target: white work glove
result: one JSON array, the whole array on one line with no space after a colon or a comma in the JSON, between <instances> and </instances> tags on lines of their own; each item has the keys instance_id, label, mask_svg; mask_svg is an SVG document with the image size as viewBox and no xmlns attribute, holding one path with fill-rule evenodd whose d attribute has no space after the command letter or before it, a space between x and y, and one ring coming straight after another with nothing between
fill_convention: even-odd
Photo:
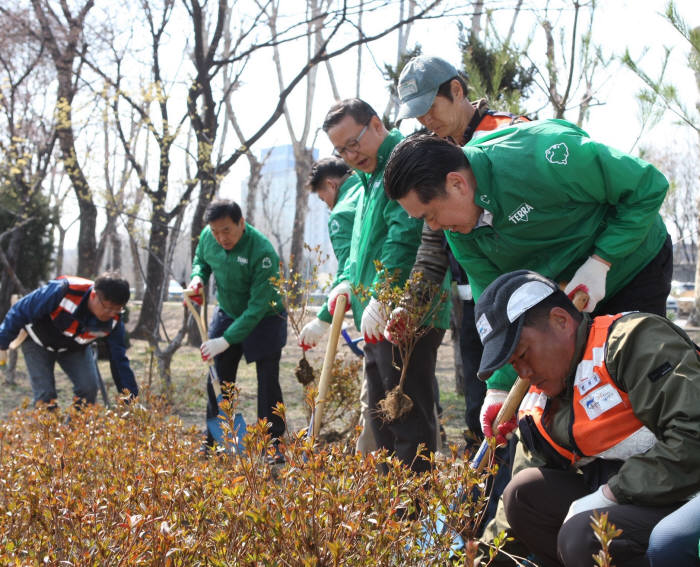
<instances>
[{"instance_id":1,"label":"white work glove","mask_svg":"<svg viewBox=\"0 0 700 567\"><path fill-rule=\"evenodd\" d=\"M342 295L346 295L347 299L345 309L346 312L350 310L350 299L352 295L351 285L345 281L343 281L331 290L328 296L328 308L331 315L334 315L335 307L338 296Z\"/></svg>"},{"instance_id":2,"label":"white work glove","mask_svg":"<svg viewBox=\"0 0 700 567\"><path fill-rule=\"evenodd\" d=\"M596 491L588 495L573 501L570 506L563 523L567 521L574 515L593 510L617 505L617 502L606 497L603 491L605 485L601 485Z\"/></svg>"},{"instance_id":3,"label":"white work glove","mask_svg":"<svg viewBox=\"0 0 700 567\"><path fill-rule=\"evenodd\" d=\"M588 293L589 299L583 310L585 312L592 312L595 308L598 302L605 298L606 278L610 267L598 259L590 256L578 269L567 285L564 290L568 297L573 300L575 293L580 290Z\"/></svg>"},{"instance_id":4,"label":"white work glove","mask_svg":"<svg viewBox=\"0 0 700 567\"><path fill-rule=\"evenodd\" d=\"M191 301L201 306L203 303L203 280L198 276L194 276L190 282L187 289L188 294Z\"/></svg>"},{"instance_id":5,"label":"white work glove","mask_svg":"<svg viewBox=\"0 0 700 567\"><path fill-rule=\"evenodd\" d=\"M396 345L405 340L408 322L408 311L403 307L396 307L391 313L384 331L384 337L391 343Z\"/></svg>"},{"instance_id":6,"label":"white work glove","mask_svg":"<svg viewBox=\"0 0 700 567\"><path fill-rule=\"evenodd\" d=\"M202 360L207 361L228 349L230 345L223 336L204 341L201 346L200 349Z\"/></svg>"},{"instance_id":7,"label":"white work glove","mask_svg":"<svg viewBox=\"0 0 700 567\"><path fill-rule=\"evenodd\" d=\"M493 424L508 395L507 391L496 389L488 389L480 411L480 419L483 435L488 438L495 436L497 445L504 445L512 436L513 430L517 428L517 421L515 415L508 421L501 424L494 430Z\"/></svg>"},{"instance_id":8,"label":"white work glove","mask_svg":"<svg viewBox=\"0 0 700 567\"><path fill-rule=\"evenodd\" d=\"M298 344L305 351L317 345L320 340L325 334L330 326L330 324L318 318L315 318L305 325L300 332Z\"/></svg>"},{"instance_id":9,"label":"white work glove","mask_svg":"<svg viewBox=\"0 0 700 567\"><path fill-rule=\"evenodd\" d=\"M4 366L6 364L8 356L8 350L6 349L0 349L0 366Z\"/></svg>"},{"instance_id":10,"label":"white work glove","mask_svg":"<svg viewBox=\"0 0 700 567\"><path fill-rule=\"evenodd\" d=\"M376 343L384 339L383 335L386 324L385 308L377 299L371 298L367 306L364 310L361 320L361 326L360 330L363 335L366 343Z\"/></svg>"}]
</instances>

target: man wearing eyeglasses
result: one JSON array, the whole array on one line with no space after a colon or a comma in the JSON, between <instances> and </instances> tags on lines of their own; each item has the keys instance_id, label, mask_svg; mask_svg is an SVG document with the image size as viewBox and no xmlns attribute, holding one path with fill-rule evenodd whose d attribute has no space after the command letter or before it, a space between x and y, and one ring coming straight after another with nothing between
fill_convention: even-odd
<instances>
[{"instance_id":1,"label":"man wearing eyeglasses","mask_svg":"<svg viewBox=\"0 0 700 567\"><path fill-rule=\"evenodd\" d=\"M338 155L356 172L363 185L354 220L349 257L338 283L330 292L328 302L330 312L334 313L336 297L343 294L349 298L356 325L365 338L365 374L372 431L379 447L384 447L417 472L429 469L429 462L416 456L419 444L434 452L437 447L436 438L437 422L435 416L433 386L437 351L448 323L449 311L443 306L431 327L418 341L411 357L403 390L413 401L413 409L398 421L384 422L379 415L378 404L399 381L399 371L394 364L400 359L396 348L383 338L386 316L384 309L373 294L380 277L374 263L379 260L388 273L397 274L397 285L403 285L413 265L420 240L422 221L412 219L384 194L383 173L391 151L403 137L397 129L388 131L372 107L360 99L346 99L333 106L327 114L323 126ZM369 298L353 292L360 286L371 293Z\"/></svg>"},{"instance_id":2,"label":"man wearing eyeglasses","mask_svg":"<svg viewBox=\"0 0 700 567\"><path fill-rule=\"evenodd\" d=\"M11 307L0 326L0 366L5 364L10 343L24 330L29 338L21 344L32 388L34 403L54 404L57 397L54 372L55 363L59 364L72 382L75 399L91 404L95 402L98 384L97 368L89 346L97 339L105 337L108 346L112 375L119 392L127 390L131 396L138 396L138 387L126 353L125 328L120 316L130 296L129 282L115 273L105 273L94 281L74 276L61 276L28 294Z\"/></svg>"}]
</instances>

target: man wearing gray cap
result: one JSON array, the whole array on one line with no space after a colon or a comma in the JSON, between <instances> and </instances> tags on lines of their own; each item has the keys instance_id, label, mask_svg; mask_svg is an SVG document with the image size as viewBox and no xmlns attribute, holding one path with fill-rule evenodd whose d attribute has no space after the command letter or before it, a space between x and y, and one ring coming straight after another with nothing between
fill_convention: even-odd
<instances>
[{"instance_id":1,"label":"man wearing gray cap","mask_svg":"<svg viewBox=\"0 0 700 567\"><path fill-rule=\"evenodd\" d=\"M398 91L401 103L397 119L415 118L430 131L461 146L492 130L528 119L513 114L489 110L486 98L472 104L467 97L467 87L464 76L452 65L442 58L422 55L413 58L405 65L399 78ZM426 223L423 229L421 242L412 272L422 272L424 281L436 284L441 283L449 266L457 284L462 306L462 327L459 334L460 346L464 372L465 420L470 431L478 438L482 437L480 411L490 404L483 404L486 391L486 386L477 379L476 374L481 354L481 345L474 327L474 302L471 295L466 274L449 250L442 229L432 230ZM387 324L387 339L400 325L400 311L396 311ZM505 475L508 467L502 463L501 469Z\"/></svg>"},{"instance_id":2,"label":"man wearing gray cap","mask_svg":"<svg viewBox=\"0 0 700 567\"><path fill-rule=\"evenodd\" d=\"M608 521L623 531L609 546L613 561L618 567L644 565L649 535L655 524L700 491L700 360L695 343L678 327L659 315L635 312L595 317L577 311L565 293L554 282L526 269L500 275L486 288L476 304L477 327L484 346L479 375L483 380L509 362L531 386L518 411L518 424L523 442L545 464L522 470L514 476L504 492L505 511L515 536L536 555L540 566L588 566L601 547L590 525L594 509L608 514Z\"/></svg>"}]
</instances>

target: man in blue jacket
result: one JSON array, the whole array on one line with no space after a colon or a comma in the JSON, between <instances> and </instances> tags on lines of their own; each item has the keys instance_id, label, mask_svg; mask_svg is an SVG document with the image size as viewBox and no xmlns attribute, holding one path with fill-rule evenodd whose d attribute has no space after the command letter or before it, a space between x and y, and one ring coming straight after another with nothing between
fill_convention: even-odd
<instances>
[{"instance_id":1,"label":"man in blue jacket","mask_svg":"<svg viewBox=\"0 0 700 567\"><path fill-rule=\"evenodd\" d=\"M97 369L92 353L88 348L95 340L106 336L112 375L119 392L126 390L133 396L138 396L138 387L126 355L125 332L121 314L130 296L129 282L114 273L105 273L94 281L74 276L61 276L22 298L10 309L0 327L0 364L4 364L10 344L24 328L29 337L21 344L33 392L33 403L54 403L57 397L54 370L57 361L73 384L75 399L89 403L95 403L98 381Z\"/></svg>"}]
</instances>

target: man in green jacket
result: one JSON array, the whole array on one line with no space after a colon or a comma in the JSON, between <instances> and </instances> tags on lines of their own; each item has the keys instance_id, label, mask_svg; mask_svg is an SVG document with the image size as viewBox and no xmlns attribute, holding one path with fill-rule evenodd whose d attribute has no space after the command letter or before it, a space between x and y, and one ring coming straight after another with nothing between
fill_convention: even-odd
<instances>
[{"instance_id":1,"label":"man in green jacket","mask_svg":"<svg viewBox=\"0 0 700 567\"><path fill-rule=\"evenodd\" d=\"M504 492L505 511L515 536L537 556L538 566L588 567L601 546L591 527L592 512L608 513L608 521L623 531L609 545L613 563L621 567L647 565L645 557L650 533L658 521L700 492L700 358L695 344L682 330L661 316L639 312L594 317L578 312L557 283L525 269L501 275L485 289L476 306L476 319L484 349L479 375L485 377L509 362L531 386L517 413L522 442L541 460L541 466L528 467L515 475Z\"/></svg>"},{"instance_id":2,"label":"man in green jacket","mask_svg":"<svg viewBox=\"0 0 700 567\"><path fill-rule=\"evenodd\" d=\"M359 178L340 157L330 157L318 161L312 168L307 181L308 186L328 207L331 211L328 222L328 233L338 265L333 287L338 284L349 256L353 222L358 201L362 192L362 185ZM315 346L329 329L332 318L325 302L317 316L304 326L299 337L299 345L306 350Z\"/></svg>"},{"instance_id":3,"label":"man in green jacket","mask_svg":"<svg viewBox=\"0 0 700 567\"><path fill-rule=\"evenodd\" d=\"M671 242L658 211L668 188L668 181L652 165L591 140L582 129L561 120L542 120L505 127L459 148L435 137L413 136L396 148L386 169L385 184L388 195L399 202L412 217L424 219L431 228L443 228L454 255L467 272L475 300L498 275L517 269L528 268L566 284L567 295L584 288L590 298L585 310L598 314L637 310L664 315L672 270ZM492 422L501 403L493 402L496 393L503 401L517 374L509 366L494 373L487 383L493 410L486 419Z\"/></svg>"},{"instance_id":4,"label":"man in green jacket","mask_svg":"<svg viewBox=\"0 0 700 567\"><path fill-rule=\"evenodd\" d=\"M403 137L398 130L388 131L372 107L360 99L346 99L333 106L327 114L323 126L336 151L357 174L363 185L354 220L349 257L338 283L329 294L328 305L332 314L337 296L344 294L349 297L356 325L365 338L365 377L367 384L372 429L378 445L387 449L416 471L426 470L429 466L427 461L416 457L418 446L422 444L430 451L435 451L437 426L434 409L433 384L437 351L447 326L448 313L444 306L432 327L418 341L408 367L404 391L413 401L413 409L398 421L384 422L377 411L379 402L399 383L399 373L393 362L400 359L397 351L383 336L386 319L384 308L372 294L381 276L375 268L375 261L380 261L386 270L397 275L397 285L402 285L410 272L420 240L422 222L409 217L401 207L387 198L382 184L384 169L391 151ZM352 291L360 285L372 295L368 298Z\"/></svg>"},{"instance_id":5,"label":"man in green jacket","mask_svg":"<svg viewBox=\"0 0 700 567\"><path fill-rule=\"evenodd\" d=\"M191 297L201 303L200 291L213 273L215 280L218 306L209 327L209 339L202 337L201 354L205 362L213 357L220 380L224 383L235 383L238 365L243 354L248 363L255 362L258 382L258 394L257 411L259 420L265 418L271 423L270 433L273 438L279 438L285 429L283 420L272 412L275 406L283 401L279 380L279 365L282 347L286 344L287 330L286 315L280 297L269 279L279 275L279 257L268 239L244 220L240 207L234 201L218 200L210 203L205 212L206 227L202 231L194 258L189 289L197 293ZM212 389L208 387L209 399L206 418L216 417L217 409ZM212 444L213 440L209 434L208 443Z\"/></svg>"}]
</instances>

